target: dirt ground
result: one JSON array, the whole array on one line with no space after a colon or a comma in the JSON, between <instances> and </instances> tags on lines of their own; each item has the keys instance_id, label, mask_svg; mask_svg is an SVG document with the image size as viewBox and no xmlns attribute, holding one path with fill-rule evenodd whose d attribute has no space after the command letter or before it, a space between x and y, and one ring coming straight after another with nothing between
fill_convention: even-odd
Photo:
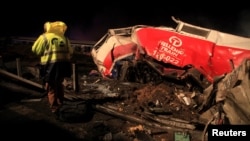
<instances>
[{"instance_id":1,"label":"dirt ground","mask_svg":"<svg viewBox=\"0 0 250 141\"><path fill-rule=\"evenodd\" d=\"M90 76L89 72L96 69L91 61L85 61L90 64L82 64L81 60L87 60L92 59L83 55L83 58L75 56L79 64L79 83L80 89L77 93L73 89L72 79L65 80L65 99L71 108L67 112L63 111L56 115L50 112L46 95L42 92L36 90L26 86L22 86L18 83L5 79L1 79L0 84L0 120L1 134L3 139L14 140L18 139L23 140L33 140L60 139L64 140L105 141L187 141L202 141L203 126L198 130L192 123L199 120L199 115L196 111L195 107L197 103L188 104L179 97L184 93L191 96L194 93L187 92L185 87L173 83L145 84L138 84L104 79L99 76ZM15 66L6 63L11 62L15 64L15 58L13 62L13 53L3 56L8 56L5 62L7 66ZM26 74L24 77L31 80L35 78ZM26 61L30 65L34 65L36 61ZM12 68L7 71L12 73ZM24 49L24 53L29 54ZM72 108L72 104L77 107ZM78 108L82 105L82 109Z\"/></svg>"},{"instance_id":2,"label":"dirt ground","mask_svg":"<svg viewBox=\"0 0 250 141\"><path fill-rule=\"evenodd\" d=\"M87 89L90 85L85 88L81 94L70 93L70 87L66 94L66 101L76 103L87 101L91 104L90 110L86 111L78 119L74 118L70 118L70 120L65 120L50 112L46 96L41 96L34 94L23 93L22 88L17 88L13 91L5 87L1 89L1 97L0 122L2 129L2 135L9 139L23 139L27 140L42 139L55 139L78 140L100 140L121 141L119 140L129 141L139 140L160 141L165 140L170 141L174 141L174 133L179 132L179 128L173 128L170 126L160 126L157 124L151 123L147 116L147 113L154 113L149 108L155 108L155 103L161 103L162 107L166 111L161 111L155 114L164 116L188 121L196 119L198 116L190 111L183 103L176 101L166 89L166 85L162 84L156 85L130 86L130 87L118 85L117 83L104 81L107 86L113 86L113 88L120 88L123 96L116 98L104 97L94 98L88 95L88 92L92 91L92 95L98 95L100 91L95 87ZM186 130L182 130L181 133L190 133L190 139L195 140L199 141L201 137L201 131ZM11 84L11 88L18 87L14 84ZM16 92L19 89L21 91Z\"/></svg>"},{"instance_id":3,"label":"dirt ground","mask_svg":"<svg viewBox=\"0 0 250 141\"><path fill-rule=\"evenodd\" d=\"M20 93L10 93L9 90L4 93L9 96L1 97L1 101L8 99L10 101L1 106L0 113L0 123L2 130L2 138L10 140L14 139L27 140L53 139L72 140L72 141L77 140L103 140L103 136L111 132L110 126L106 124L110 122L116 126L111 128L120 128L125 122L116 118L100 113L94 113L90 119L85 119L80 122L74 123L70 123L59 120L57 116L50 112L48 108L47 98L38 98L38 101L27 102L23 102Z\"/></svg>"}]
</instances>

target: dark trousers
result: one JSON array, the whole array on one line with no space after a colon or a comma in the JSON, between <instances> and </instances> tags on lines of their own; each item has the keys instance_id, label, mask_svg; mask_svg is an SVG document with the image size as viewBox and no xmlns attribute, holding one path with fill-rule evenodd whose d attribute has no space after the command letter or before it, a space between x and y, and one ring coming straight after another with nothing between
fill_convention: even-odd
<instances>
[{"instance_id":1,"label":"dark trousers","mask_svg":"<svg viewBox=\"0 0 250 141\"><path fill-rule=\"evenodd\" d=\"M64 98L64 85L62 84L64 79L63 78L59 80L61 81L50 81L45 84L48 94L48 100L50 107L52 111L53 112L57 110L58 110L59 107L62 106Z\"/></svg>"}]
</instances>

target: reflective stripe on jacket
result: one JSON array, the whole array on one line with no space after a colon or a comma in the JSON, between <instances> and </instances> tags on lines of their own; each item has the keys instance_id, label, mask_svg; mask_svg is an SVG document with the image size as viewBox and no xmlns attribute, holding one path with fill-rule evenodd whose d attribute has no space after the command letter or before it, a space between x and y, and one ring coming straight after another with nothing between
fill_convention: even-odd
<instances>
[{"instance_id":1,"label":"reflective stripe on jacket","mask_svg":"<svg viewBox=\"0 0 250 141\"><path fill-rule=\"evenodd\" d=\"M41 57L41 64L53 63L56 62L65 61L69 61L73 52L73 50L70 45L69 41L66 37L58 35L54 33L46 33L42 35L35 41L35 42L32 47L32 51L38 55L42 56Z\"/></svg>"}]
</instances>

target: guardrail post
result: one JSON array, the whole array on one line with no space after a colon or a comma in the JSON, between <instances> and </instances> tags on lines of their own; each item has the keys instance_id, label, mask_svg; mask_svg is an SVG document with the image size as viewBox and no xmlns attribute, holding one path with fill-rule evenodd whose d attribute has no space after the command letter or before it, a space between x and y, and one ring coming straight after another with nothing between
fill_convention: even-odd
<instances>
[{"instance_id":1,"label":"guardrail post","mask_svg":"<svg viewBox=\"0 0 250 141\"><path fill-rule=\"evenodd\" d=\"M75 92L79 92L79 85L78 77L78 73L77 69L78 71L77 66L74 62L74 64L72 64L73 74L73 88Z\"/></svg>"},{"instance_id":2,"label":"guardrail post","mask_svg":"<svg viewBox=\"0 0 250 141\"><path fill-rule=\"evenodd\" d=\"M19 76L21 76L21 71L20 58L16 58L17 68L17 76L21 77Z\"/></svg>"}]
</instances>

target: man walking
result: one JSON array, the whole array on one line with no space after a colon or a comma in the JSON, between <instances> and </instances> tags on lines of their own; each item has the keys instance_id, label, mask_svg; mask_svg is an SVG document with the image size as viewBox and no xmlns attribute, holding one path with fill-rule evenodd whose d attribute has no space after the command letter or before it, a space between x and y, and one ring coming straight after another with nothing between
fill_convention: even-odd
<instances>
[{"instance_id":1,"label":"man walking","mask_svg":"<svg viewBox=\"0 0 250 141\"><path fill-rule=\"evenodd\" d=\"M70 77L72 72L71 59L73 52L70 42L67 37L66 38L64 34L67 29L67 25L64 22L60 21L57 21L53 22L47 22L44 24L44 28L45 32L38 37L34 43L32 47L32 52L39 56L40 56L41 65L42 65L44 72L39 72L43 74L43 79L48 96L48 101L50 105L50 108L53 113L57 112L60 107L62 106L64 99L64 88L63 81L65 77Z\"/></svg>"}]
</instances>

